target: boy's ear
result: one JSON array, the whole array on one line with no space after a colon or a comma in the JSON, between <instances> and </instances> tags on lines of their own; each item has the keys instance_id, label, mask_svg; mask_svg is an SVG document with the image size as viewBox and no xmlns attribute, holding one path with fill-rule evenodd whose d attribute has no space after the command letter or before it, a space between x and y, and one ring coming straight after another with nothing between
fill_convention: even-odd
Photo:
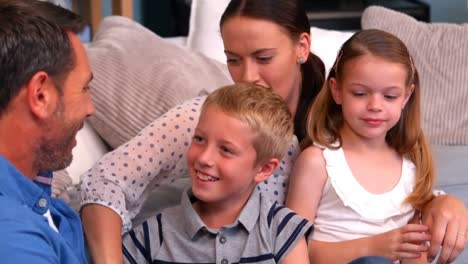
<instances>
[{"instance_id":1,"label":"boy's ear","mask_svg":"<svg viewBox=\"0 0 468 264\"><path fill-rule=\"evenodd\" d=\"M30 109L33 115L40 119L45 119L55 112L57 101L58 92L53 81L47 73L43 71L39 71L34 75L26 85L27 93L27 98Z\"/></svg>"},{"instance_id":2,"label":"boy's ear","mask_svg":"<svg viewBox=\"0 0 468 264\"><path fill-rule=\"evenodd\" d=\"M342 103L342 96L341 91L337 82L336 78L332 77L328 82L328 85L330 89L330 91L334 100L337 105L341 105Z\"/></svg>"},{"instance_id":3,"label":"boy's ear","mask_svg":"<svg viewBox=\"0 0 468 264\"><path fill-rule=\"evenodd\" d=\"M263 182L265 180L272 174L273 174L279 165L279 160L275 158L272 158L268 160L261 165L260 166L256 175L255 176L254 181L257 183Z\"/></svg>"}]
</instances>

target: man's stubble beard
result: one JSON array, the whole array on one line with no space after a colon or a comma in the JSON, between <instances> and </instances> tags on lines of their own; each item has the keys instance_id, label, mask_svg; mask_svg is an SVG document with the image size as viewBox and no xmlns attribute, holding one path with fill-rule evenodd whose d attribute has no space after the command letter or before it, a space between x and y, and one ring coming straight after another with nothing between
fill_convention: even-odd
<instances>
[{"instance_id":1,"label":"man's stubble beard","mask_svg":"<svg viewBox=\"0 0 468 264\"><path fill-rule=\"evenodd\" d=\"M77 133L83 125L83 121L77 124L74 124L65 120L65 107L62 99L60 99L58 103L59 104L53 119L49 123L44 125L43 131L44 135L40 138L38 143L36 144L34 156L35 157L33 165L39 172L50 171L57 171L65 168L72 163L73 156L71 150L71 146L73 143Z\"/></svg>"}]
</instances>

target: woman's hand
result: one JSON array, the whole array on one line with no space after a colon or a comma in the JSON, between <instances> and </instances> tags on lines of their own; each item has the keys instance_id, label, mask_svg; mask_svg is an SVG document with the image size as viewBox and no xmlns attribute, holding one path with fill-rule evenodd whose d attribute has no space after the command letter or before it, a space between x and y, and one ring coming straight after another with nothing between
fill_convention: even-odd
<instances>
[{"instance_id":1,"label":"woman's hand","mask_svg":"<svg viewBox=\"0 0 468 264\"><path fill-rule=\"evenodd\" d=\"M427 233L428 227L424 225L414 224L407 224L407 225L372 237L371 246L374 247L372 254L386 257L393 261L407 259L416 259L422 256L420 255L428 250L426 243L430 241L431 235Z\"/></svg>"},{"instance_id":2,"label":"woman's hand","mask_svg":"<svg viewBox=\"0 0 468 264\"><path fill-rule=\"evenodd\" d=\"M468 214L462 201L452 196L446 195L439 195L427 204L423 210L423 224L429 227L429 231L432 237L430 247L428 251L428 259L430 263L436 256L440 248L441 248L440 256L437 262L439 264L453 262L459 255L463 251L467 236Z\"/></svg>"}]
</instances>

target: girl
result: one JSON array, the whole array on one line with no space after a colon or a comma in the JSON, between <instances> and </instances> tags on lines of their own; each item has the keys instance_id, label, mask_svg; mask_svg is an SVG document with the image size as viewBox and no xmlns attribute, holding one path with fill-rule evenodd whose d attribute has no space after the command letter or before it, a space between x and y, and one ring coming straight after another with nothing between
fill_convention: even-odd
<instances>
[{"instance_id":1,"label":"girl","mask_svg":"<svg viewBox=\"0 0 468 264\"><path fill-rule=\"evenodd\" d=\"M416 210L420 210L433 198L434 170L430 149L420 126L420 90L418 73L405 45L395 36L380 30L365 30L357 33L344 43L326 82L310 109L307 125L307 137L302 143L303 151L297 159L292 175L287 200L288 207L316 223L310 246L311 263L343 263L363 255L383 256L393 260L405 260L426 263L422 253L427 250L425 244L430 238L427 227L419 224L408 224Z\"/></svg>"}]
</instances>

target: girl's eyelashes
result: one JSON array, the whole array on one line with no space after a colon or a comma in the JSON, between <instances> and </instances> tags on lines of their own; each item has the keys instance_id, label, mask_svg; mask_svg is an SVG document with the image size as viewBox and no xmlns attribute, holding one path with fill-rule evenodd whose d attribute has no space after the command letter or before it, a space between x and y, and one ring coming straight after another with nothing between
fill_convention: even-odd
<instances>
[{"instance_id":1,"label":"girl's eyelashes","mask_svg":"<svg viewBox=\"0 0 468 264\"><path fill-rule=\"evenodd\" d=\"M390 100L394 100L398 98L400 96L396 95L384 95L385 98Z\"/></svg>"},{"instance_id":2,"label":"girl's eyelashes","mask_svg":"<svg viewBox=\"0 0 468 264\"><path fill-rule=\"evenodd\" d=\"M356 97L362 97L366 95L366 93L364 92L352 92L352 95Z\"/></svg>"},{"instance_id":3,"label":"girl's eyelashes","mask_svg":"<svg viewBox=\"0 0 468 264\"><path fill-rule=\"evenodd\" d=\"M257 57L257 61L262 64L266 64L270 62L271 62L271 61L273 58L273 56L264 56L260 57Z\"/></svg>"}]
</instances>

